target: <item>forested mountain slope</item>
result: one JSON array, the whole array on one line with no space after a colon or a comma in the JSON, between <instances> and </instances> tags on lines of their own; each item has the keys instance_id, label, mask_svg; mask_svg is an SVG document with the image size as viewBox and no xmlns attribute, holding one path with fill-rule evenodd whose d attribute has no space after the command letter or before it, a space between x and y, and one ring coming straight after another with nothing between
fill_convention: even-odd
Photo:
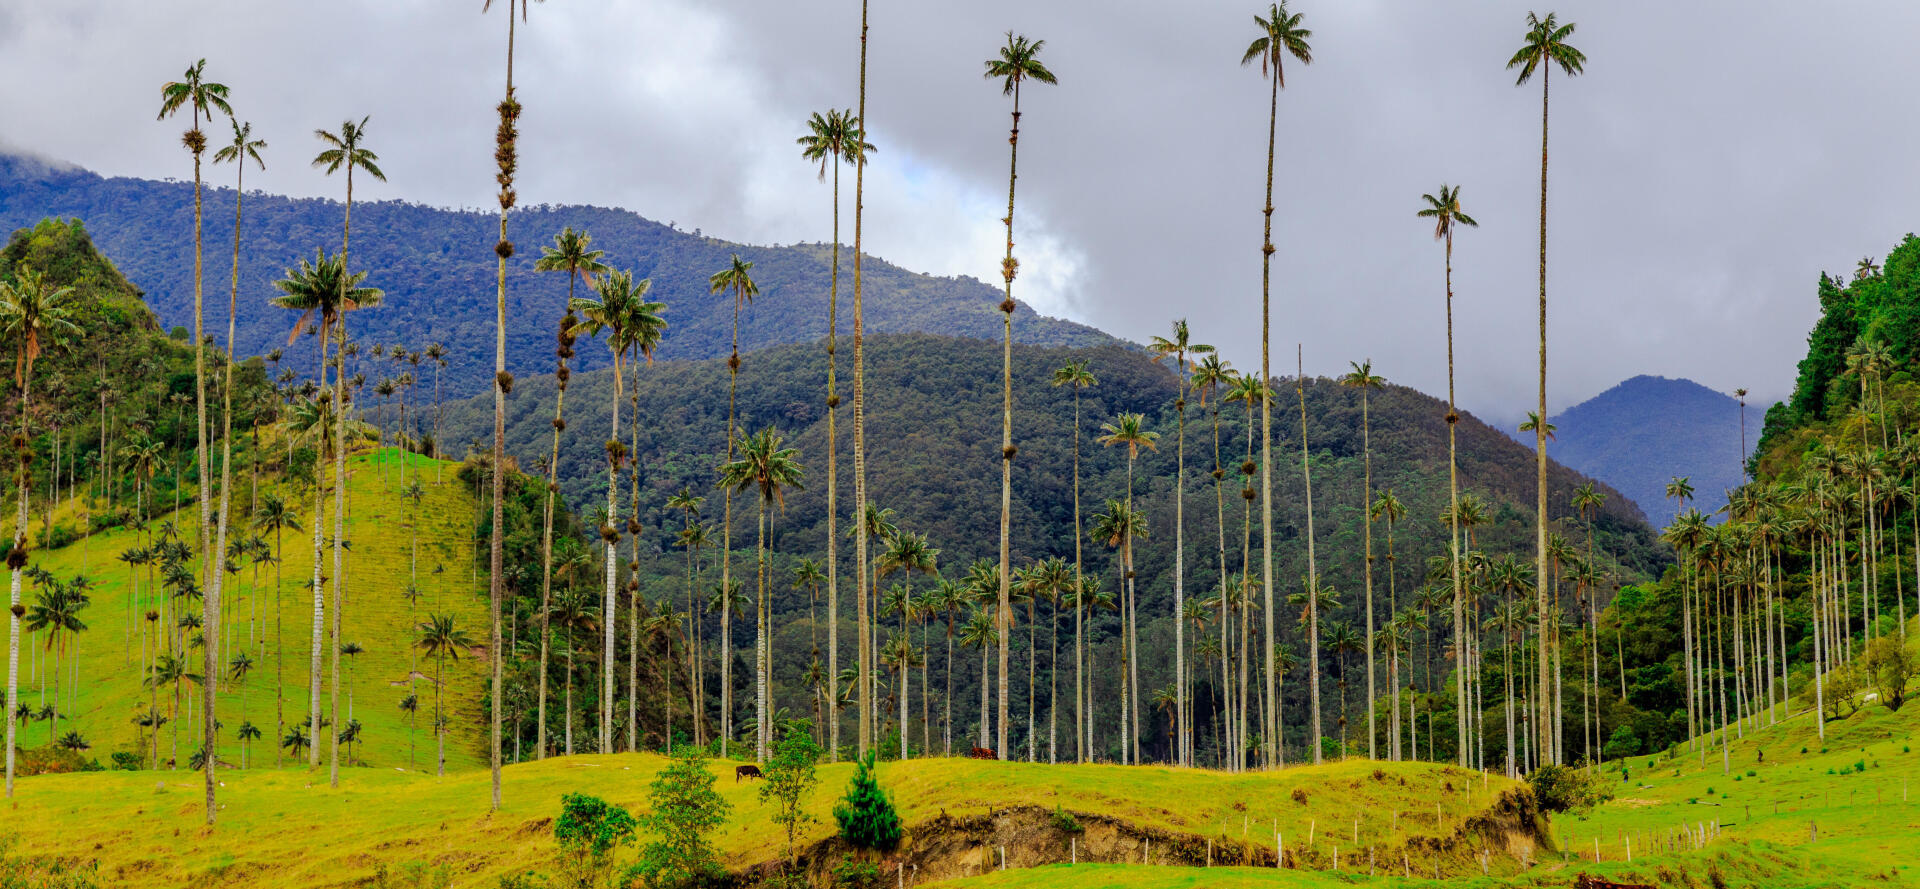
<instances>
[{"instance_id":1,"label":"forested mountain slope","mask_svg":"<svg viewBox=\"0 0 1920 889\"><path fill-rule=\"evenodd\" d=\"M536 274L532 265L565 225L585 229L610 265L653 280L652 298L666 303L671 332L661 350L664 359L695 359L725 355L730 347L732 298L709 292L708 276L726 266L733 253L753 262L761 296L741 312L741 349L815 340L826 333L831 247L826 242L779 247L737 244L682 231L616 208L541 205L515 210L510 223L516 251L509 263L509 369L521 376L552 371L548 347L566 297L565 274ZM490 380L497 215L490 211L451 210L397 201L355 202L353 265L367 272L366 285L386 291L382 306L350 316L350 334L365 345L399 343L416 352L437 341L452 353L443 378L448 395L474 394ZM29 226L46 217L81 217L166 326L192 326L192 183L111 177L0 152L0 231ZM262 354L285 345L293 316L266 303L285 270L321 250L338 252L342 209L340 202L251 192L245 196L238 355ZM929 332L996 339L1001 333L1000 291L973 279L919 275L869 255L864 268L865 324L869 332ZM203 194L208 306L225 306L233 229L233 190L210 181ZM1023 303L1014 315L1015 337L1025 343L1097 345L1116 341L1094 328L1037 315ZM295 367L310 371L316 350L305 344L288 350ZM850 300L852 251L842 246L842 298ZM578 369L609 365L603 350L583 350ZM850 316L842 312L842 334L851 333Z\"/></svg>"},{"instance_id":2,"label":"forested mountain slope","mask_svg":"<svg viewBox=\"0 0 1920 889\"><path fill-rule=\"evenodd\" d=\"M1569 466L1613 485L1637 504L1657 527L1667 524L1679 510L1666 495L1666 486L1674 477L1686 477L1701 496L1719 497L1743 482L1740 402L1690 380L1643 375L1628 379L1554 417L1558 437L1549 446L1549 455ZM1755 411L1747 446L1758 436L1760 415Z\"/></svg>"}]
</instances>

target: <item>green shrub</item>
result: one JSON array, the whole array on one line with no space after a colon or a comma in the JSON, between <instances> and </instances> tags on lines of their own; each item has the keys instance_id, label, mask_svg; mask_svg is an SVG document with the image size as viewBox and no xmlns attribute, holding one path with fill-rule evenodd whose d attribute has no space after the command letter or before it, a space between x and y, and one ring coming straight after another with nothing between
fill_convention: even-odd
<instances>
[{"instance_id":1,"label":"green shrub","mask_svg":"<svg viewBox=\"0 0 1920 889\"><path fill-rule=\"evenodd\" d=\"M901 820L890 799L880 787L874 772L875 758L872 750L866 757L856 762L856 772L850 783L846 794L833 810L842 837L857 848L890 850L898 844L903 834Z\"/></svg>"},{"instance_id":2,"label":"green shrub","mask_svg":"<svg viewBox=\"0 0 1920 889\"><path fill-rule=\"evenodd\" d=\"M657 774L649 789L649 812L639 823L657 838L642 847L638 863L631 868L628 875L652 889L701 885L714 880L724 873L706 835L723 824L731 806L713 790L715 779L701 750L689 747L676 752L674 760Z\"/></svg>"},{"instance_id":3,"label":"green shrub","mask_svg":"<svg viewBox=\"0 0 1920 889\"><path fill-rule=\"evenodd\" d=\"M623 808L587 794L569 793L563 796L561 813L554 825L554 835L560 847L560 867L563 885L575 889L588 889L604 882L612 870L615 848L633 843L637 821Z\"/></svg>"},{"instance_id":4,"label":"green shrub","mask_svg":"<svg viewBox=\"0 0 1920 889\"><path fill-rule=\"evenodd\" d=\"M795 840L798 830L817 819L803 807L818 782L815 766L820 750L806 731L789 731L776 745L773 758L766 765L764 778L758 790L761 801L774 803L773 822L786 830L786 859L792 860Z\"/></svg>"},{"instance_id":5,"label":"green shrub","mask_svg":"<svg viewBox=\"0 0 1920 889\"><path fill-rule=\"evenodd\" d=\"M1600 803L1612 798L1612 792L1603 781L1580 770L1564 766L1548 765L1536 769L1527 778L1543 811L1551 812L1568 811L1585 811Z\"/></svg>"},{"instance_id":6,"label":"green shrub","mask_svg":"<svg viewBox=\"0 0 1920 889\"><path fill-rule=\"evenodd\" d=\"M1064 833L1080 833L1084 831L1084 827L1078 821L1075 815L1056 805L1055 809L1050 818L1051 825L1056 829Z\"/></svg>"},{"instance_id":7,"label":"green shrub","mask_svg":"<svg viewBox=\"0 0 1920 889\"><path fill-rule=\"evenodd\" d=\"M882 876L877 865L865 859L852 856L843 856L842 860L833 868L834 886L849 889L879 889L882 885Z\"/></svg>"},{"instance_id":8,"label":"green shrub","mask_svg":"<svg viewBox=\"0 0 1920 889\"><path fill-rule=\"evenodd\" d=\"M143 757L137 753L126 751L116 751L109 756L113 769L127 771L139 771L143 766Z\"/></svg>"}]
</instances>

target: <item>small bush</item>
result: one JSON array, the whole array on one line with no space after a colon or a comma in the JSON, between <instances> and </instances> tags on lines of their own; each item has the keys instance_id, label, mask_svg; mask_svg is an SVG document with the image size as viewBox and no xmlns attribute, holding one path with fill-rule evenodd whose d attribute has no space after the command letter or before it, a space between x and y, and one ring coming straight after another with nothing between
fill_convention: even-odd
<instances>
[{"instance_id":1,"label":"small bush","mask_svg":"<svg viewBox=\"0 0 1920 889\"><path fill-rule=\"evenodd\" d=\"M1555 765L1549 765L1536 769L1527 779L1543 811L1551 812L1566 811L1585 811L1600 803L1612 798L1612 792L1603 782L1577 769Z\"/></svg>"},{"instance_id":2,"label":"small bush","mask_svg":"<svg viewBox=\"0 0 1920 889\"><path fill-rule=\"evenodd\" d=\"M588 794L569 793L563 796L561 814L554 823L554 835L560 847L560 866L565 886L584 889L603 883L612 870L614 849L634 842L637 821L625 809Z\"/></svg>"},{"instance_id":3,"label":"small bush","mask_svg":"<svg viewBox=\"0 0 1920 889\"><path fill-rule=\"evenodd\" d=\"M140 754L127 751L118 751L111 754L110 759L113 769L127 771L140 771L144 761Z\"/></svg>"},{"instance_id":4,"label":"small bush","mask_svg":"<svg viewBox=\"0 0 1920 889\"><path fill-rule=\"evenodd\" d=\"M1304 805L1308 802L1308 793L1302 788L1296 788L1291 792L1291 797L1296 803Z\"/></svg>"},{"instance_id":5,"label":"small bush","mask_svg":"<svg viewBox=\"0 0 1920 889\"><path fill-rule=\"evenodd\" d=\"M1084 831L1084 827L1078 821L1074 814L1057 806L1050 818L1051 825L1056 829L1064 833L1078 834Z\"/></svg>"},{"instance_id":6,"label":"small bush","mask_svg":"<svg viewBox=\"0 0 1920 889\"><path fill-rule=\"evenodd\" d=\"M857 848L889 850L897 846L903 834L901 820L891 800L881 788L874 772L876 758L871 749L864 759L856 761L856 772L850 783L846 794L833 810L842 837Z\"/></svg>"},{"instance_id":7,"label":"small bush","mask_svg":"<svg viewBox=\"0 0 1920 889\"><path fill-rule=\"evenodd\" d=\"M843 856L840 862L833 867L834 886L849 889L880 889L882 882L882 876L878 866L874 863L865 859L852 856Z\"/></svg>"},{"instance_id":8,"label":"small bush","mask_svg":"<svg viewBox=\"0 0 1920 889\"><path fill-rule=\"evenodd\" d=\"M713 788L715 779L701 750L683 747L668 766L657 774L649 789L649 813L640 820L640 826L656 836L642 848L639 861L628 874L648 887L674 887L700 884L724 873L706 835L724 824L730 806Z\"/></svg>"}]
</instances>

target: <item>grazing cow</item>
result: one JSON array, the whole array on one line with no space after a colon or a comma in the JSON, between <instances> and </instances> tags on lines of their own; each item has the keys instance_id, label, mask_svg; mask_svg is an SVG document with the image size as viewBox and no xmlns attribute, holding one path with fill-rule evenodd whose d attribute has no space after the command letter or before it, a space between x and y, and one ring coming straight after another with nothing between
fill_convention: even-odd
<instances>
[{"instance_id":1,"label":"grazing cow","mask_svg":"<svg viewBox=\"0 0 1920 889\"><path fill-rule=\"evenodd\" d=\"M764 776L758 765L741 765L736 767L736 783L743 779L762 779Z\"/></svg>"},{"instance_id":2,"label":"grazing cow","mask_svg":"<svg viewBox=\"0 0 1920 889\"><path fill-rule=\"evenodd\" d=\"M974 746L969 755L970 758L992 760L997 758L994 750L990 748Z\"/></svg>"}]
</instances>

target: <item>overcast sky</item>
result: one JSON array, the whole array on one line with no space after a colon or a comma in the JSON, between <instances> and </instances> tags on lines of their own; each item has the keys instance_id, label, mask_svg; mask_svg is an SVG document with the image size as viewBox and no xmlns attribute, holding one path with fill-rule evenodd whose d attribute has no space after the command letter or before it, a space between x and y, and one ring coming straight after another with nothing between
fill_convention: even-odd
<instances>
[{"instance_id":1,"label":"overcast sky","mask_svg":"<svg viewBox=\"0 0 1920 889\"><path fill-rule=\"evenodd\" d=\"M1714 388L1784 396L1815 313L1814 278L1884 253L1907 230L1920 182L1920 117L1885 100L1920 82L1920 5L1904 0L1842 0L1814 5L1754 0L1563 0L1554 7L1590 60L1584 77L1553 80L1550 282L1550 403L1560 409L1640 372L1692 378ZM1238 60L1254 33L1252 2L1121 0L874 0L868 117L879 151L868 173L868 251L917 270L998 280L1009 102L980 73L1008 29L1048 41L1042 55L1061 82L1023 91L1017 295L1041 309L1142 341L1181 316L1240 367L1257 367L1267 83ZM1274 302L1276 373L1304 339L1308 372L1332 374L1365 357L1386 377L1444 395L1442 253L1416 212L1422 194L1452 182L1480 224L1455 245L1460 400L1489 418L1516 418L1533 400L1540 81L1517 88L1504 63L1521 41L1527 1L1301 0L1315 63L1290 67L1280 101ZM117 175L189 177L177 122L155 122L159 86L200 56L271 149L248 185L286 194L336 196L341 187L309 167L316 128L371 114L368 137L391 181L357 184L356 196L474 207L490 204L493 109L502 87L506 18L475 1L339 0L328 4L231 0L0 0L0 143ZM556 0L534 6L518 40L523 202L613 205L731 240L781 243L829 239L830 197L793 145L809 112L856 102L858 0Z\"/></svg>"}]
</instances>

